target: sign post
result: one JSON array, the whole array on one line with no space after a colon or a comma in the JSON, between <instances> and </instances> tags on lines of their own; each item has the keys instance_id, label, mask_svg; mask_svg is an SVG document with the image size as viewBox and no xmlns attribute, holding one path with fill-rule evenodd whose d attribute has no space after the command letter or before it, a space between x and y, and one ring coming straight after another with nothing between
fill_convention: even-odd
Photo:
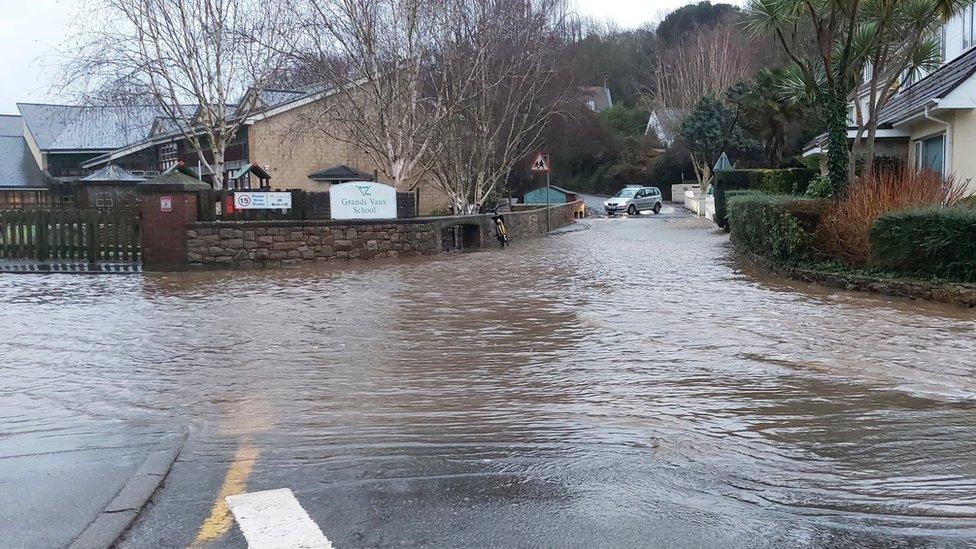
<instances>
[{"instance_id":1,"label":"sign post","mask_svg":"<svg viewBox=\"0 0 976 549\"><path fill-rule=\"evenodd\" d=\"M550 178L551 168L549 162L549 156L538 151L532 162L530 169L533 173L546 173L546 214L547 232L551 232L552 228L551 220L550 197L551 189Z\"/></svg>"}]
</instances>

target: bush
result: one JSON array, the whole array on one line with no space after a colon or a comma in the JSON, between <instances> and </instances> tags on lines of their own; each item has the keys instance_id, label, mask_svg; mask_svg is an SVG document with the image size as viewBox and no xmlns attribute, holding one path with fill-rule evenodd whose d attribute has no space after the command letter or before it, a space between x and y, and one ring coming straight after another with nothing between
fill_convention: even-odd
<instances>
[{"instance_id":1,"label":"bush","mask_svg":"<svg viewBox=\"0 0 976 549\"><path fill-rule=\"evenodd\" d=\"M875 172L870 176L860 178L847 186L830 213L822 218L817 230L818 246L827 254L853 266L864 266L870 258L869 232L874 221L885 213L908 208L945 204L952 205L963 199L964 195L952 181L944 181L940 174L929 171L918 172L910 169Z\"/></svg>"},{"instance_id":2,"label":"bush","mask_svg":"<svg viewBox=\"0 0 976 549\"><path fill-rule=\"evenodd\" d=\"M799 200L794 197L782 195L770 195L753 191L738 191L729 193L728 210L731 221L731 240L762 256L778 262L788 262L802 259L807 256L810 250L810 236L804 228L800 218L795 215L794 210L809 210L811 201Z\"/></svg>"},{"instance_id":3,"label":"bush","mask_svg":"<svg viewBox=\"0 0 976 549\"><path fill-rule=\"evenodd\" d=\"M833 187L828 177L825 175L820 174L813 178L806 190L805 195L810 198L828 198L832 196L833 192Z\"/></svg>"},{"instance_id":4,"label":"bush","mask_svg":"<svg viewBox=\"0 0 976 549\"><path fill-rule=\"evenodd\" d=\"M727 216L726 193L733 190L748 190L761 191L770 195L783 194L802 195L817 172L806 169L748 169L746 170L733 170L716 172L714 180L715 214L716 223L723 228L728 228L729 222Z\"/></svg>"},{"instance_id":5,"label":"bush","mask_svg":"<svg viewBox=\"0 0 976 549\"><path fill-rule=\"evenodd\" d=\"M936 277L965 282L976 282L976 210L957 207L898 211L882 215L873 223L870 232L871 261L874 265L906 274Z\"/></svg>"}]
</instances>

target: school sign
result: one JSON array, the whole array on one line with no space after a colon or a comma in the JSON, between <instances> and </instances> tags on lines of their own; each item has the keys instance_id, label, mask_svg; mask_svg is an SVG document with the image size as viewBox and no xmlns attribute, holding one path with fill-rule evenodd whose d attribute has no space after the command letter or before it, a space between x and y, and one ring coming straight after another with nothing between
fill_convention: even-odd
<instances>
[{"instance_id":1,"label":"school sign","mask_svg":"<svg viewBox=\"0 0 976 549\"><path fill-rule=\"evenodd\" d=\"M396 188L378 182L360 181L332 185L329 190L331 218L339 220L365 219L369 220L384 219L395 219L397 215Z\"/></svg>"}]
</instances>

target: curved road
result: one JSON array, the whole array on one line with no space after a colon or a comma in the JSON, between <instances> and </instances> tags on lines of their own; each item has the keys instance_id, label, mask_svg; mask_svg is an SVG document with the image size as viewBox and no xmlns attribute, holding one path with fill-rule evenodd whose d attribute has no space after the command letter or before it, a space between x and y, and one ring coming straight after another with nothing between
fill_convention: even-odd
<instances>
[{"instance_id":1,"label":"curved road","mask_svg":"<svg viewBox=\"0 0 976 549\"><path fill-rule=\"evenodd\" d=\"M144 450L186 428L190 435L165 484L122 542L122 547L244 547L245 541L222 496L287 487L335 547L391 546L506 547L520 546L811 547L967 546L976 535L976 315L971 311L819 288L745 273L731 261L725 236L677 210L667 215L590 219L582 231L516 242L511 248L396 262L350 263L271 271L153 274L138 277L18 276L0 277L1 418L7 432L0 440L0 533L13 546L59 545L89 519L81 509L100 487L123 481Z\"/></svg>"}]
</instances>

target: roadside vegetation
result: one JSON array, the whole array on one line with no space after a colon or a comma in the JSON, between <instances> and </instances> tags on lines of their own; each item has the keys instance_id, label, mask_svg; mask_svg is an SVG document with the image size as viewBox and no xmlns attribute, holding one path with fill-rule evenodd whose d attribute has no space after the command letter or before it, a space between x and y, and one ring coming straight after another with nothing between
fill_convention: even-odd
<instances>
[{"instance_id":1,"label":"roadside vegetation","mask_svg":"<svg viewBox=\"0 0 976 549\"><path fill-rule=\"evenodd\" d=\"M976 210L967 205L973 198L931 172L917 172L906 170L879 172L857 179L839 199L820 199L794 194L768 194L758 190L732 191L728 192L728 215L733 243L782 267L891 278L905 278L931 282L976 283Z\"/></svg>"}]
</instances>

